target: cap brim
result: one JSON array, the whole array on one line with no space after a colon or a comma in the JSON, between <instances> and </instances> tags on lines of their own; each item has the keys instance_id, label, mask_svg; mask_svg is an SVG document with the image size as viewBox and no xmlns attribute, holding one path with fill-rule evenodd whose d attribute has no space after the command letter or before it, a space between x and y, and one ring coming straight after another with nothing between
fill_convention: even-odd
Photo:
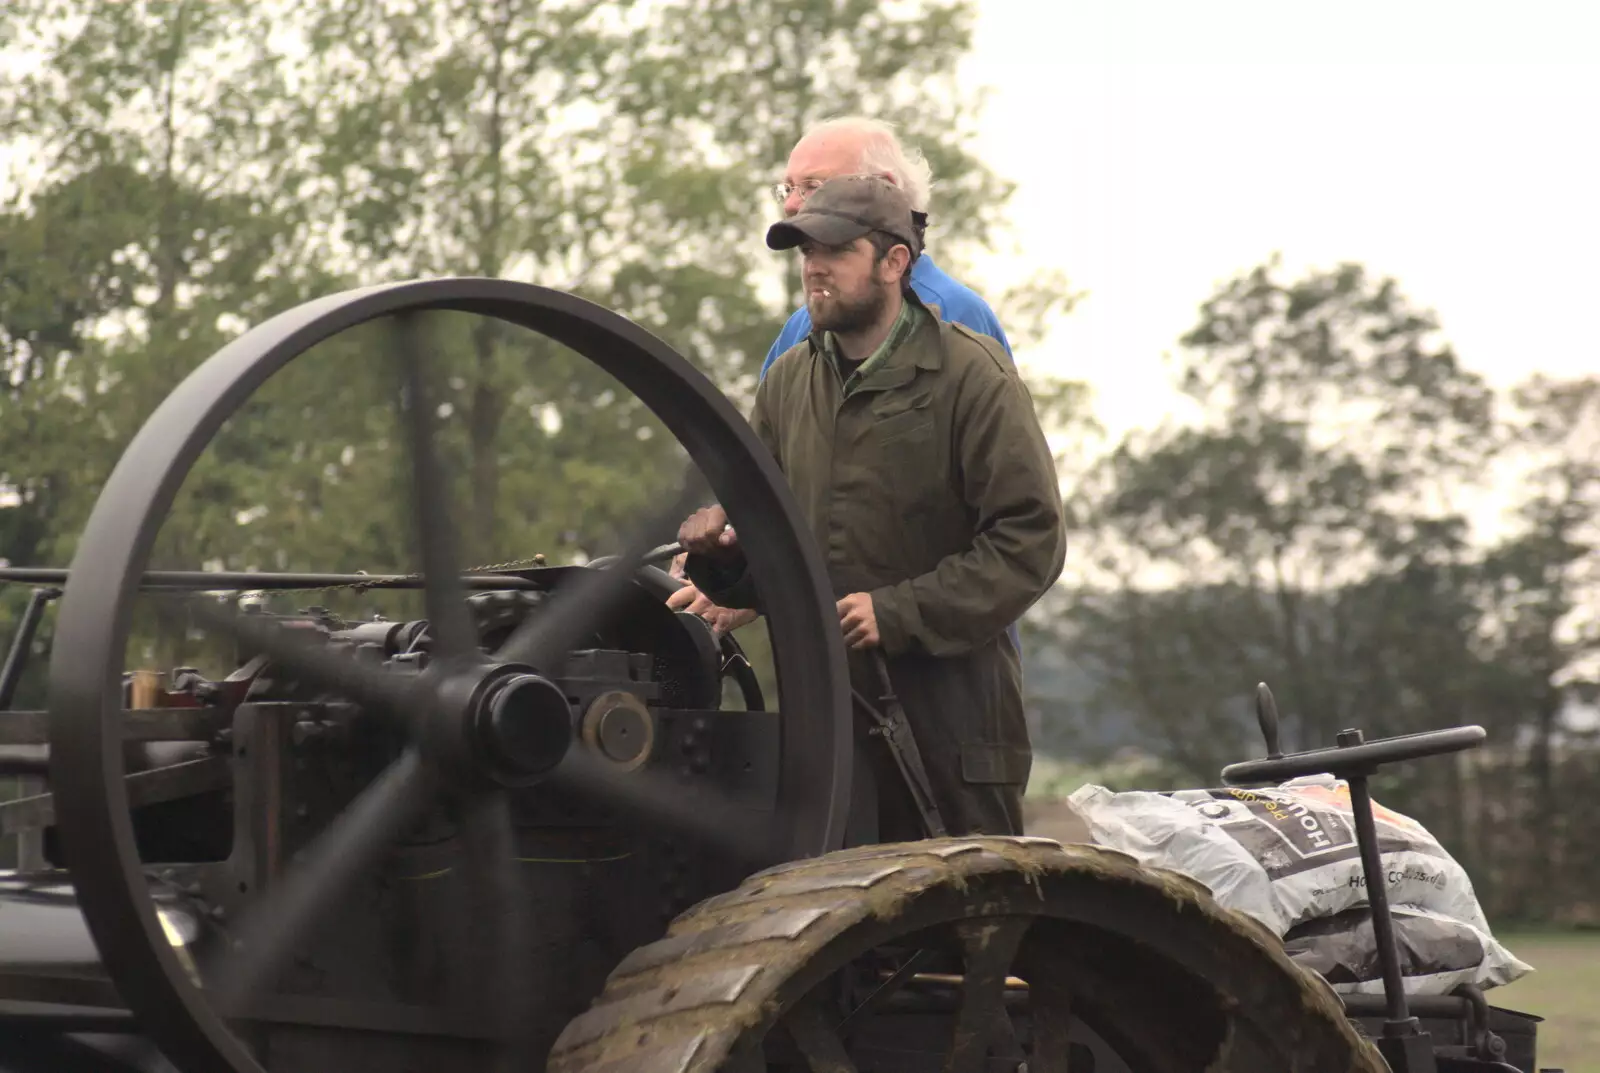
<instances>
[{"instance_id":1,"label":"cap brim","mask_svg":"<svg viewBox=\"0 0 1600 1073\"><path fill-rule=\"evenodd\" d=\"M770 249L777 250L793 249L808 239L829 246L845 245L870 232L871 228L853 221L835 216L818 214L812 215L801 213L793 218L773 224L769 229L766 241Z\"/></svg>"}]
</instances>

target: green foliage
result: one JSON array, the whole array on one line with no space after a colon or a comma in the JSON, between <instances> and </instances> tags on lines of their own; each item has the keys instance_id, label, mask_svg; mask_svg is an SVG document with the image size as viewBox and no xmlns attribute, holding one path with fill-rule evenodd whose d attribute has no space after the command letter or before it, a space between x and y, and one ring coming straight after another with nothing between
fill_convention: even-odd
<instances>
[{"instance_id":1,"label":"green foliage","mask_svg":"<svg viewBox=\"0 0 1600 1073\"><path fill-rule=\"evenodd\" d=\"M740 404L748 402L760 361L795 299L783 285L794 259L766 250L760 236L778 210L765 191L805 126L830 114L860 110L897 121L938 174L933 234L946 264L996 230L1009 189L964 148L976 103L954 89L955 62L971 42L971 2L871 3L765 0L753 3L299 0L266 8L239 0L22 0L0 13L0 35L20 58L0 79L0 136L19 162L0 213L0 548L11 562L67 564L95 496L125 446L175 384L242 329L312 296L363 284L441 274L506 276L573 292L630 317L680 350ZM459 520L471 564L548 554L554 562L605 553L682 469L664 425L613 378L552 341L463 314L430 316L419 327L446 417L439 443L457 478L444 509ZM389 326L372 324L320 345L276 375L225 428L188 476L154 556L161 567L380 571L414 569L396 437ZM1073 300L1062 281L1048 276L1019 292L1015 332L1024 339ZM1084 406L1075 385L1040 381L1041 409L1072 422ZM152 629L139 634L134 657L154 661L180 641Z\"/></svg>"},{"instance_id":2,"label":"green foliage","mask_svg":"<svg viewBox=\"0 0 1600 1073\"><path fill-rule=\"evenodd\" d=\"M10 391L0 402L0 485L18 490L24 512L46 512L49 536L15 547L16 558L64 560L97 489L135 430L176 381L245 323L304 296L304 285L323 282L320 271L298 267L286 238L294 229L293 204L258 181L284 164L288 149L270 132L273 90L281 86L276 63L263 49L267 27L247 4L126 4L98 6L90 19L74 4L14 4L8 18L41 63L0 84L0 103L11 145L39 167L21 181L0 229L0 335Z\"/></svg>"}]
</instances>

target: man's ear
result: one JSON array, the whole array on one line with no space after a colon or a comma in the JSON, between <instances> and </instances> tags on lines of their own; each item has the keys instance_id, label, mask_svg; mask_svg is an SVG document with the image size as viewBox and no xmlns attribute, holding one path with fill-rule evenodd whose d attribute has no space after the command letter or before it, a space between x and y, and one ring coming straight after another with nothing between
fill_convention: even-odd
<instances>
[{"instance_id":1,"label":"man's ear","mask_svg":"<svg viewBox=\"0 0 1600 1073\"><path fill-rule=\"evenodd\" d=\"M891 247L887 252L884 259L885 266L893 275L894 281L897 282L904 278L908 271L911 260L910 250L904 245L898 244Z\"/></svg>"}]
</instances>

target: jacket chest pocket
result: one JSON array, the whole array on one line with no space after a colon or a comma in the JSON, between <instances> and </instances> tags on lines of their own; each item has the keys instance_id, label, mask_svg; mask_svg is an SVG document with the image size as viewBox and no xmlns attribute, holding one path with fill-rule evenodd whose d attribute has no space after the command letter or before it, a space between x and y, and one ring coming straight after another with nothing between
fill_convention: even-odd
<instances>
[{"instance_id":1,"label":"jacket chest pocket","mask_svg":"<svg viewBox=\"0 0 1600 1073\"><path fill-rule=\"evenodd\" d=\"M875 448L886 456L912 458L931 451L934 439L933 416L925 398L918 407L898 409L886 415L874 415L873 424L867 435L869 450Z\"/></svg>"},{"instance_id":2,"label":"jacket chest pocket","mask_svg":"<svg viewBox=\"0 0 1600 1073\"><path fill-rule=\"evenodd\" d=\"M863 481L883 503L902 513L914 512L942 484L945 461L938 447L937 423L928 396L898 399L860 416L867 424L856 438L854 454Z\"/></svg>"}]
</instances>

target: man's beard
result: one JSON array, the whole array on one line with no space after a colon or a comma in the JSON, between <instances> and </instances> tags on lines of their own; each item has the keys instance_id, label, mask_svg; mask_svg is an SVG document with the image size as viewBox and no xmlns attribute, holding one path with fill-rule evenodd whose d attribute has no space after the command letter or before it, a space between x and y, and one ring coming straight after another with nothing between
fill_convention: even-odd
<instances>
[{"instance_id":1,"label":"man's beard","mask_svg":"<svg viewBox=\"0 0 1600 1073\"><path fill-rule=\"evenodd\" d=\"M844 334L860 331L874 325L881 317L888 304L888 288L873 280L859 297L847 299L836 290L832 290L832 297L811 296L808 300L808 309L814 326L821 330Z\"/></svg>"}]
</instances>

